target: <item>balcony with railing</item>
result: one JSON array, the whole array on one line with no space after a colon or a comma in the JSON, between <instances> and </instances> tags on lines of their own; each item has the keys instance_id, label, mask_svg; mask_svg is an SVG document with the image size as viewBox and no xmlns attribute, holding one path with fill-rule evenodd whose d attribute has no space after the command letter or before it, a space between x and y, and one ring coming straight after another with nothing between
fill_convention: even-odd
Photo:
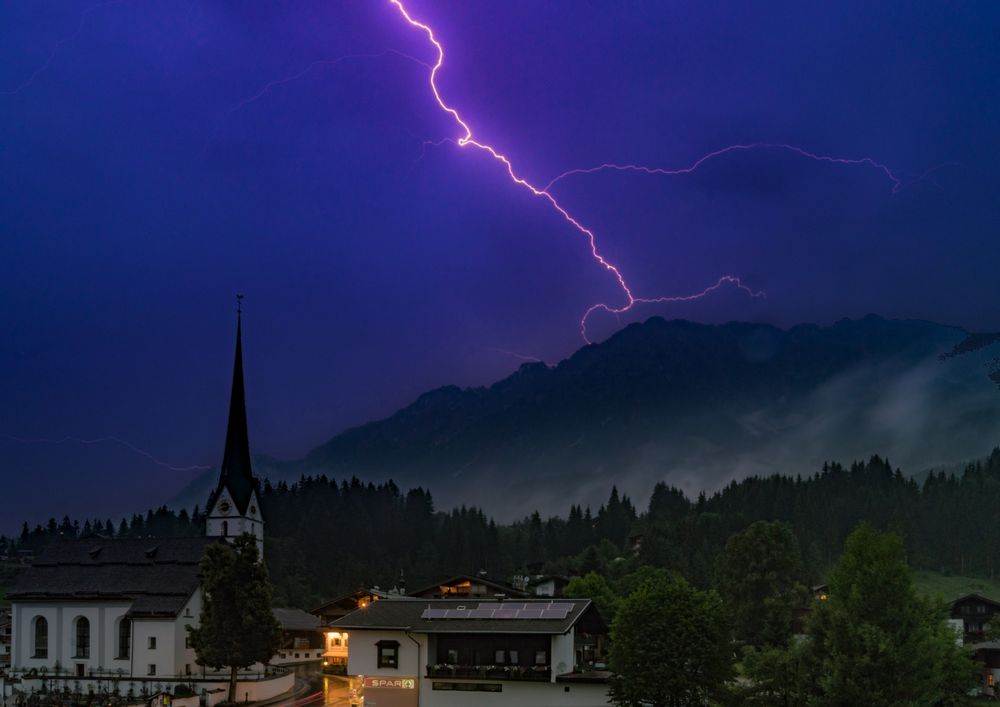
<instances>
[{"instance_id":1,"label":"balcony with railing","mask_svg":"<svg viewBox=\"0 0 1000 707\"><path fill-rule=\"evenodd\" d=\"M427 666L427 678L436 678L481 679L516 681L551 682L551 667L547 665L524 666L518 665L473 665L436 664Z\"/></svg>"}]
</instances>

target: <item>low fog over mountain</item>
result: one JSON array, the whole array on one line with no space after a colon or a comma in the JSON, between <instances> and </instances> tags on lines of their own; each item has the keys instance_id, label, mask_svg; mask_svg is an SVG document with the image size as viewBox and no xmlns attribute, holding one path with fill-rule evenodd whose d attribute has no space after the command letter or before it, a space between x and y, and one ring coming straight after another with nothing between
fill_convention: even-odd
<instances>
[{"instance_id":1,"label":"low fog over mountain","mask_svg":"<svg viewBox=\"0 0 1000 707\"><path fill-rule=\"evenodd\" d=\"M1000 440L1000 338L921 321L893 321L870 316L858 321L843 320L830 327L803 325L784 330L761 324L733 323L714 326L655 318L626 328L603 343L585 347L554 367L530 363L488 388L444 387L427 393L389 418L344 431L299 460L284 463L259 456L256 471L274 483L312 473L375 480L391 478L404 487L420 485L431 489L440 508L471 502L500 517L518 516L537 507L544 512L564 512L571 502L600 504L613 484L642 500L656 481L664 480L694 495L752 474L812 474L827 460L849 461L879 453L910 474L983 455ZM203 503L216 472L208 472L174 500L179 504Z\"/></svg>"}]
</instances>

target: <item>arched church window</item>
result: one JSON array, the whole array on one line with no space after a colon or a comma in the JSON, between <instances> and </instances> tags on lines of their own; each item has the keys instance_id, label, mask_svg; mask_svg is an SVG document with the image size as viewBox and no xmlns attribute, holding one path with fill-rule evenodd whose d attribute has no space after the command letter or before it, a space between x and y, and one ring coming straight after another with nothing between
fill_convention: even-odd
<instances>
[{"instance_id":1,"label":"arched church window","mask_svg":"<svg viewBox=\"0 0 1000 707\"><path fill-rule=\"evenodd\" d=\"M33 658L48 658L48 623L46 618L38 615L34 620L33 633L34 645Z\"/></svg>"},{"instance_id":2,"label":"arched church window","mask_svg":"<svg viewBox=\"0 0 1000 707\"><path fill-rule=\"evenodd\" d=\"M132 624L131 619L127 617L123 617L119 622L118 627L118 638L117 659L128 659L130 656L131 632Z\"/></svg>"},{"instance_id":3,"label":"arched church window","mask_svg":"<svg viewBox=\"0 0 1000 707\"><path fill-rule=\"evenodd\" d=\"M74 658L89 658L90 654L90 621L85 617L78 617L75 623L75 651Z\"/></svg>"}]
</instances>

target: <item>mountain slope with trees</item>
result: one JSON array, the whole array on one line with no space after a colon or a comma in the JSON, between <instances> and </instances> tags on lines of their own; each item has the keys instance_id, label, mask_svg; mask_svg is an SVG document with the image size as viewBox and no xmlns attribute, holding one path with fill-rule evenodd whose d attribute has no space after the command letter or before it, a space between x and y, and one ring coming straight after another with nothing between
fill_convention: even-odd
<instances>
[{"instance_id":1,"label":"mountain slope with trees","mask_svg":"<svg viewBox=\"0 0 1000 707\"><path fill-rule=\"evenodd\" d=\"M518 516L526 504L548 514L561 511L566 501L597 506L612 484L636 497L662 479L693 494L718 489L730 480L754 475L791 474L819 467L825 460L866 458L875 453L887 455L912 473L967 461L986 452L990 443L1000 437L1000 390L991 378L1000 348L997 338L921 321L887 320L871 316L827 326L801 325L785 330L762 324L732 323L714 326L656 318L627 327L604 342L584 347L558 365L526 364L508 378L483 388L444 387L430 392L388 418L345 431L295 462L257 458L258 475L291 483L304 474L429 486L445 505L490 503L490 512L505 520ZM204 500L212 473L175 500L185 507Z\"/></svg>"}]
</instances>

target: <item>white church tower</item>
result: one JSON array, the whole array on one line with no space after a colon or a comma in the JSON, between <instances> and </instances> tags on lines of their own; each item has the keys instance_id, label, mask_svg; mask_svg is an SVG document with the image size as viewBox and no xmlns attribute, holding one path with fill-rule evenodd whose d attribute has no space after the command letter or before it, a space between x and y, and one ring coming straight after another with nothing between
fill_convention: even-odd
<instances>
[{"instance_id":1,"label":"white church tower","mask_svg":"<svg viewBox=\"0 0 1000 707\"><path fill-rule=\"evenodd\" d=\"M263 558L263 542L264 522L259 503L259 487L252 470L247 425L241 341L241 311L238 307L237 339L229 415L224 455L218 484L208 500L206 532L207 536L224 537L231 540L245 533L249 533L256 537L261 558Z\"/></svg>"}]
</instances>

